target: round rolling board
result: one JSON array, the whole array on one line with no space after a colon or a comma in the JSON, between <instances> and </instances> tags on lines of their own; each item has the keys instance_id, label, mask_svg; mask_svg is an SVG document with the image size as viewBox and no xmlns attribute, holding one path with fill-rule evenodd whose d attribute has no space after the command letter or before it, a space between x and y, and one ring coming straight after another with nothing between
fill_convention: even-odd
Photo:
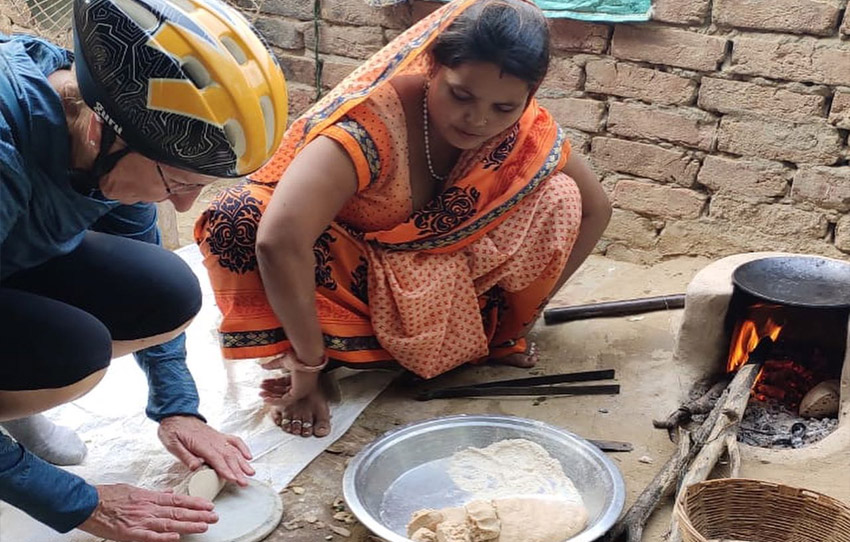
<instances>
[{"instance_id":1,"label":"round rolling board","mask_svg":"<svg viewBox=\"0 0 850 542\"><path fill-rule=\"evenodd\" d=\"M209 526L208 531L202 534L184 535L180 542L259 542L272 533L282 519L283 513L283 504L279 494L271 486L249 479L249 485L243 488L233 484L226 484L214 500L215 510L219 517L219 521Z\"/></svg>"}]
</instances>

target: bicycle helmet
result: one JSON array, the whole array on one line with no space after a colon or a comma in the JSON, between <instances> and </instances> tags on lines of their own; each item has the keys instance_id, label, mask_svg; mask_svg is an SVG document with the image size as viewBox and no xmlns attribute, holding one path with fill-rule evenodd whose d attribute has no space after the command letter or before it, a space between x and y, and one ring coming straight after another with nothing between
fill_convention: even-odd
<instances>
[{"instance_id":1,"label":"bicycle helmet","mask_svg":"<svg viewBox=\"0 0 850 542\"><path fill-rule=\"evenodd\" d=\"M286 129L287 97L284 76L273 53L244 17L235 9L215 0L74 0L74 42L77 79L83 99L102 120L113 141L116 135L125 140L129 148L153 160L191 171L218 177L241 177L256 171L274 154ZM99 175L107 172L126 151L105 166L99 155L95 169Z\"/></svg>"}]
</instances>

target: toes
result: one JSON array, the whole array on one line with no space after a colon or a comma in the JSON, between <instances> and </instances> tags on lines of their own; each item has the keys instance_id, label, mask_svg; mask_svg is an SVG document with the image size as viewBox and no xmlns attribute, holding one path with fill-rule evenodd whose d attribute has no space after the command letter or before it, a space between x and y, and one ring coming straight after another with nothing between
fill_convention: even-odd
<instances>
[{"instance_id":1,"label":"toes","mask_svg":"<svg viewBox=\"0 0 850 542\"><path fill-rule=\"evenodd\" d=\"M313 434L317 437L323 437L329 435L331 429L329 421L325 421L321 422L317 422L313 429Z\"/></svg>"},{"instance_id":2,"label":"toes","mask_svg":"<svg viewBox=\"0 0 850 542\"><path fill-rule=\"evenodd\" d=\"M285 409L291 419L291 422L287 430L290 434L298 436L312 436L313 416L308 404L302 400L293 405L289 408Z\"/></svg>"},{"instance_id":3,"label":"toes","mask_svg":"<svg viewBox=\"0 0 850 542\"><path fill-rule=\"evenodd\" d=\"M293 419L290 427L290 431L288 431L292 434L300 434L302 429L302 420L300 419Z\"/></svg>"},{"instance_id":4,"label":"toes","mask_svg":"<svg viewBox=\"0 0 850 542\"><path fill-rule=\"evenodd\" d=\"M277 408L271 408L270 413L272 420L275 425L281 426L282 421L284 417L282 411Z\"/></svg>"},{"instance_id":5,"label":"toes","mask_svg":"<svg viewBox=\"0 0 850 542\"><path fill-rule=\"evenodd\" d=\"M532 367L538 363L539 359L539 351L537 346L535 343L531 343L526 356L526 362L528 367Z\"/></svg>"},{"instance_id":6,"label":"toes","mask_svg":"<svg viewBox=\"0 0 850 542\"><path fill-rule=\"evenodd\" d=\"M313 434L317 437L323 437L328 435L331 431L330 418L330 410L327 402L323 402L322 404L316 406L314 413L314 419Z\"/></svg>"},{"instance_id":7,"label":"toes","mask_svg":"<svg viewBox=\"0 0 850 542\"><path fill-rule=\"evenodd\" d=\"M284 432L291 433L294 431L294 426L297 426L297 431L300 432L301 418L289 408L284 408L276 407L272 409L272 419Z\"/></svg>"},{"instance_id":8,"label":"toes","mask_svg":"<svg viewBox=\"0 0 850 542\"><path fill-rule=\"evenodd\" d=\"M312 406L309 402L305 405L305 409L302 413L301 422L302 420L300 435L303 437L309 437L313 435L314 427L314 419Z\"/></svg>"},{"instance_id":9,"label":"toes","mask_svg":"<svg viewBox=\"0 0 850 542\"><path fill-rule=\"evenodd\" d=\"M272 417L285 432L306 438L311 436L322 437L327 436L330 432L330 408L325 398L318 394L309 398L302 399L294 404L272 410Z\"/></svg>"},{"instance_id":10,"label":"toes","mask_svg":"<svg viewBox=\"0 0 850 542\"><path fill-rule=\"evenodd\" d=\"M312 422L307 421L303 421L301 425L301 436L305 437L309 437L313 435L313 428L314 426Z\"/></svg>"}]
</instances>

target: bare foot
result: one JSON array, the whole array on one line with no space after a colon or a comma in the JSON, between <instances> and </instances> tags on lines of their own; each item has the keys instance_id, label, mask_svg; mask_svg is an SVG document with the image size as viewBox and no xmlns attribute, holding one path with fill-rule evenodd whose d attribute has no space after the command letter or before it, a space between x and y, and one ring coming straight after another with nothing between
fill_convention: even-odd
<instances>
[{"instance_id":1,"label":"bare foot","mask_svg":"<svg viewBox=\"0 0 850 542\"><path fill-rule=\"evenodd\" d=\"M324 391L325 386L319 385L311 394L291 405L283 407L273 406L271 410L271 415L274 422L286 432L304 437L314 436L319 437L327 436L330 432L330 412L328 400ZM288 391L289 376L285 376L277 379L269 379L263 382L261 394L264 398L272 398ZM324 375L319 378L329 378Z\"/></svg>"},{"instance_id":2,"label":"bare foot","mask_svg":"<svg viewBox=\"0 0 850 542\"><path fill-rule=\"evenodd\" d=\"M528 341L528 347L526 352L519 353L515 353L492 360L493 363L521 368L530 368L535 366L539 360L538 349L535 342Z\"/></svg>"}]
</instances>

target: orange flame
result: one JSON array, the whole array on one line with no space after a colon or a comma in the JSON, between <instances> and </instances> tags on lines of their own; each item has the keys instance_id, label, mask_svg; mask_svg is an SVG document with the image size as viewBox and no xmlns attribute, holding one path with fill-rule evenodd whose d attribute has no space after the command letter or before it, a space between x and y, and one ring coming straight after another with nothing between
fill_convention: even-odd
<instances>
[{"instance_id":1,"label":"orange flame","mask_svg":"<svg viewBox=\"0 0 850 542\"><path fill-rule=\"evenodd\" d=\"M748 361L749 355L758 345L761 339L768 336L775 341L779 335L782 326L775 323L773 319L768 317L760 331L755 321L747 319L739 321L736 325L731 342L727 366L727 372L733 372L743 365Z\"/></svg>"}]
</instances>

